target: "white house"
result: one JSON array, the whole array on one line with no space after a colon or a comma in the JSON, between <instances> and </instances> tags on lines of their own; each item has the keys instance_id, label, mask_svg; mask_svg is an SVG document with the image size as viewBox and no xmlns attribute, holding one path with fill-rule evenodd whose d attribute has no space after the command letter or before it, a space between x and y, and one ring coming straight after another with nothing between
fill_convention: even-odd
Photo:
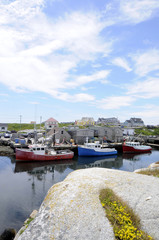
<instances>
[{"instance_id":1,"label":"white house","mask_svg":"<svg viewBox=\"0 0 159 240\"><path fill-rule=\"evenodd\" d=\"M48 130L49 130L53 128L58 126L58 121L57 120L53 118L49 118L49 119L45 121L45 129Z\"/></svg>"},{"instance_id":2,"label":"white house","mask_svg":"<svg viewBox=\"0 0 159 240\"><path fill-rule=\"evenodd\" d=\"M130 120L133 128L134 127L144 127L144 123L142 119L140 118L132 118Z\"/></svg>"},{"instance_id":3,"label":"white house","mask_svg":"<svg viewBox=\"0 0 159 240\"><path fill-rule=\"evenodd\" d=\"M144 123L142 119L140 118L130 118L130 120L126 120L123 125L127 127L144 127Z\"/></svg>"},{"instance_id":4,"label":"white house","mask_svg":"<svg viewBox=\"0 0 159 240\"><path fill-rule=\"evenodd\" d=\"M116 118L114 117L110 118L98 118L97 123L98 124L108 125L119 126L120 125L120 121Z\"/></svg>"},{"instance_id":5,"label":"white house","mask_svg":"<svg viewBox=\"0 0 159 240\"><path fill-rule=\"evenodd\" d=\"M0 132L4 132L8 130L8 124L4 123L0 123Z\"/></svg>"},{"instance_id":6,"label":"white house","mask_svg":"<svg viewBox=\"0 0 159 240\"><path fill-rule=\"evenodd\" d=\"M82 126L87 126L85 125L90 126L95 124L95 123L94 119L91 117L82 117L82 119L81 120L77 120L75 121L75 125Z\"/></svg>"}]
</instances>

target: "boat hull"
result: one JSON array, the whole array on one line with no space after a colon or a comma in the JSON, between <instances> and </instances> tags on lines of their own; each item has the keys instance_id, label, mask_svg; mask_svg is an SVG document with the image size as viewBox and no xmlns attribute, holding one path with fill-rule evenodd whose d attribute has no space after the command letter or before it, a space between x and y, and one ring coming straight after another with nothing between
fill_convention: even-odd
<instances>
[{"instance_id":1,"label":"boat hull","mask_svg":"<svg viewBox=\"0 0 159 240\"><path fill-rule=\"evenodd\" d=\"M151 152L152 148L147 146L141 147L136 148L132 146L129 146L123 145L123 153L146 153Z\"/></svg>"},{"instance_id":2,"label":"boat hull","mask_svg":"<svg viewBox=\"0 0 159 240\"><path fill-rule=\"evenodd\" d=\"M51 161L55 160L72 159L74 157L74 153L71 151L66 152L64 153L52 155L46 154L34 154L34 152L29 151L21 149L16 149L16 161Z\"/></svg>"},{"instance_id":3,"label":"boat hull","mask_svg":"<svg viewBox=\"0 0 159 240\"><path fill-rule=\"evenodd\" d=\"M94 149L91 149L83 147L78 146L78 155L81 156L104 156L113 155L117 154L117 151L113 149L113 150L105 148L105 149L98 150L98 151Z\"/></svg>"}]
</instances>

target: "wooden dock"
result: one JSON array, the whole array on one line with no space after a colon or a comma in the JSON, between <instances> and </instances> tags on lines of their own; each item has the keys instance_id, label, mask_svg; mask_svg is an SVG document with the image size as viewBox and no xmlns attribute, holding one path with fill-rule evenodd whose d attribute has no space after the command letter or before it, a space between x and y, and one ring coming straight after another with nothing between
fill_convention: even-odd
<instances>
[{"instance_id":1,"label":"wooden dock","mask_svg":"<svg viewBox=\"0 0 159 240\"><path fill-rule=\"evenodd\" d=\"M147 143L148 146L159 148L159 144Z\"/></svg>"}]
</instances>

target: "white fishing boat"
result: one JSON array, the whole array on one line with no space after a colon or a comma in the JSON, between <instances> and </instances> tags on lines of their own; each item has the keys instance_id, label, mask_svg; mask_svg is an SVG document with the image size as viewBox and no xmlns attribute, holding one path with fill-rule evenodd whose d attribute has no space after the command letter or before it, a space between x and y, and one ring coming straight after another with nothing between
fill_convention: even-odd
<instances>
[{"instance_id":1,"label":"white fishing boat","mask_svg":"<svg viewBox=\"0 0 159 240\"><path fill-rule=\"evenodd\" d=\"M114 148L102 148L102 145L97 141L93 143L88 143L87 141L84 145L78 146L78 155L81 156L102 156L113 155L117 154L117 150Z\"/></svg>"},{"instance_id":2,"label":"white fishing boat","mask_svg":"<svg viewBox=\"0 0 159 240\"><path fill-rule=\"evenodd\" d=\"M123 153L142 153L151 152L152 148L150 146L142 145L141 146L140 142L130 142L124 141L122 148L123 146Z\"/></svg>"}]
</instances>

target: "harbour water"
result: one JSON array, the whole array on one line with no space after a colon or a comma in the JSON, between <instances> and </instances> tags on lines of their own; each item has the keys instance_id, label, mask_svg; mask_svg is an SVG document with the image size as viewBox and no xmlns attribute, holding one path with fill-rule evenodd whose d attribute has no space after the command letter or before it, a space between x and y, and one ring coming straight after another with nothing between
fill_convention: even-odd
<instances>
[{"instance_id":1,"label":"harbour water","mask_svg":"<svg viewBox=\"0 0 159 240\"><path fill-rule=\"evenodd\" d=\"M9 228L13 228L18 231L21 227L24 222L29 216L34 209L38 210L47 193L47 192L52 185L65 179L68 174L73 171L77 169L83 169L93 167L99 167L106 168L123 170L132 172L137 169L146 167L150 165L151 163L159 161L159 150L152 149L154 150L150 153L142 154L138 155L128 154L119 154L114 156L98 158L94 157L87 158L83 157L77 157L72 160L63 161L59 162L51 162L43 163L45 162L33 163L16 163L15 159L14 157L0 156L0 191L1 189L0 198L0 235L4 229Z\"/></svg>"}]
</instances>

